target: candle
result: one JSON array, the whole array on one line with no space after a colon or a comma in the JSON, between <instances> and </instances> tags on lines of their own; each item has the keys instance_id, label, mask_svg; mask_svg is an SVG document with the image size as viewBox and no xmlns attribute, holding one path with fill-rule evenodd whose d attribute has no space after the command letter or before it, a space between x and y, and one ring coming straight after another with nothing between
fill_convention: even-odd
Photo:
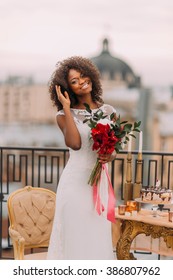
<instances>
[{"instance_id":1,"label":"candle","mask_svg":"<svg viewBox=\"0 0 173 280\"><path fill-rule=\"evenodd\" d=\"M139 153L142 153L142 131L140 131L139 136Z\"/></svg>"},{"instance_id":2,"label":"candle","mask_svg":"<svg viewBox=\"0 0 173 280\"><path fill-rule=\"evenodd\" d=\"M132 143L132 136L129 136L128 147L128 153L131 153Z\"/></svg>"},{"instance_id":3,"label":"candle","mask_svg":"<svg viewBox=\"0 0 173 280\"><path fill-rule=\"evenodd\" d=\"M119 205L118 208L118 214L120 215L124 215L125 214L126 206L127 205Z\"/></svg>"}]
</instances>

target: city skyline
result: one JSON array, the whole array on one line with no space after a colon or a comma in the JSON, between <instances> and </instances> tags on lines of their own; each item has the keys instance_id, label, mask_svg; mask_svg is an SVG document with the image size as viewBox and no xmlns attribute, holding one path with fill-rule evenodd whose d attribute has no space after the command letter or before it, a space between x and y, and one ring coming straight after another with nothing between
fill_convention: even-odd
<instances>
[{"instance_id":1,"label":"city skyline","mask_svg":"<svg viewBox=\"0 0 173 280\"><path fill-rule=\"evenodd\" d=\"M0 34L1 38L0 51L1 68L0 71L0 81L11 75L17 75L32 76L34 80L47 82L55 68L55 65L58 60L74 55L81 55L87 57L98 56L102 49L102 40L107 37L110 43L110 51L112 55L124 60L129 64L137 75L141 76L143 82L146 86L163 85L169 85L173 84L173 79L172 75L173 69L173 4L171 0L111 0L107 1L103 0L89 0L86 2L75 0L70 1L64 0L40 0L25 2L21 0L2 0L0 4L0 13L1 17Z\"/></svg>"}]
</instances>

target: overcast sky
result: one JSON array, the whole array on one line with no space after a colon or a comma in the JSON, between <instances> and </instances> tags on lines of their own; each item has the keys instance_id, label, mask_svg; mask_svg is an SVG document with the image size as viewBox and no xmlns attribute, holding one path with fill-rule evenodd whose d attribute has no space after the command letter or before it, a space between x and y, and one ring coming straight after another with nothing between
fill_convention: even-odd
<instances>
[{"instance_id":1,"label":"overcast sky","mask_svg":"<svg viewBox=\"0 0 173 280\"><path fill-rule=\"evenodd\" d=\"M47 82L54 68L57 61L73 55L79 55L90 57L98 55L101 51L103 38L106 37L110 40L110 50L113 55L125 60L130 65L137 75L141 75L144 85L168 85L173 84L173 0L67 0L0 0L0 80L4 79L8 75L32 75L35 79Z\"/></svg>"}]
</instances>

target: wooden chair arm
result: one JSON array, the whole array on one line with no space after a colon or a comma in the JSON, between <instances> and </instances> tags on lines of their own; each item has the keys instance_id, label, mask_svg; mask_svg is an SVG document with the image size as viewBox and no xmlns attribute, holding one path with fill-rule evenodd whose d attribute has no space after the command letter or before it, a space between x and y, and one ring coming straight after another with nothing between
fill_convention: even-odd
<instances>
[{"instance_id":1,"label":"wooden chair arm","mask_svg":"<svg viewBox=\"0 0 173 280\"><path fill-rule=\"evenodd\" d=\"M9 229L9 234L12 240L13 245L14 249L14 259L17 260L23 260L24 258L24 254L25 240L20 234L19 232L15 230L10 226Z\"/></svg>"}]
</instances>

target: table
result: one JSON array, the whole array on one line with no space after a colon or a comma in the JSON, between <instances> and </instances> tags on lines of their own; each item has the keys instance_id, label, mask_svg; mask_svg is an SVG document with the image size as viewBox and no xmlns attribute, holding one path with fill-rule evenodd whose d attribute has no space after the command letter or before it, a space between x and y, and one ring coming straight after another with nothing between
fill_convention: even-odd
<instances>
[{"instance_id":1,"label":"table","mask_svg":"<svg viewBox=\"0 0 173 280\"><path fill-rule=\"evenodd\" d=\"M173 222L168 222L168 213L164 212L159 215L161 216L153 217L151 210L141 209L136 216L131 216L119 215L116 207L115 212L115 217L121 221L121 234L116 246L116 252L118 260L134 260L136 259L130 251L131 245L133 241L136 236L143 233L147 236L151 236L152 238L156 238L163 237L165 243L166 243L167 247L173 249Z\"/></svg>"}]
</instances>

